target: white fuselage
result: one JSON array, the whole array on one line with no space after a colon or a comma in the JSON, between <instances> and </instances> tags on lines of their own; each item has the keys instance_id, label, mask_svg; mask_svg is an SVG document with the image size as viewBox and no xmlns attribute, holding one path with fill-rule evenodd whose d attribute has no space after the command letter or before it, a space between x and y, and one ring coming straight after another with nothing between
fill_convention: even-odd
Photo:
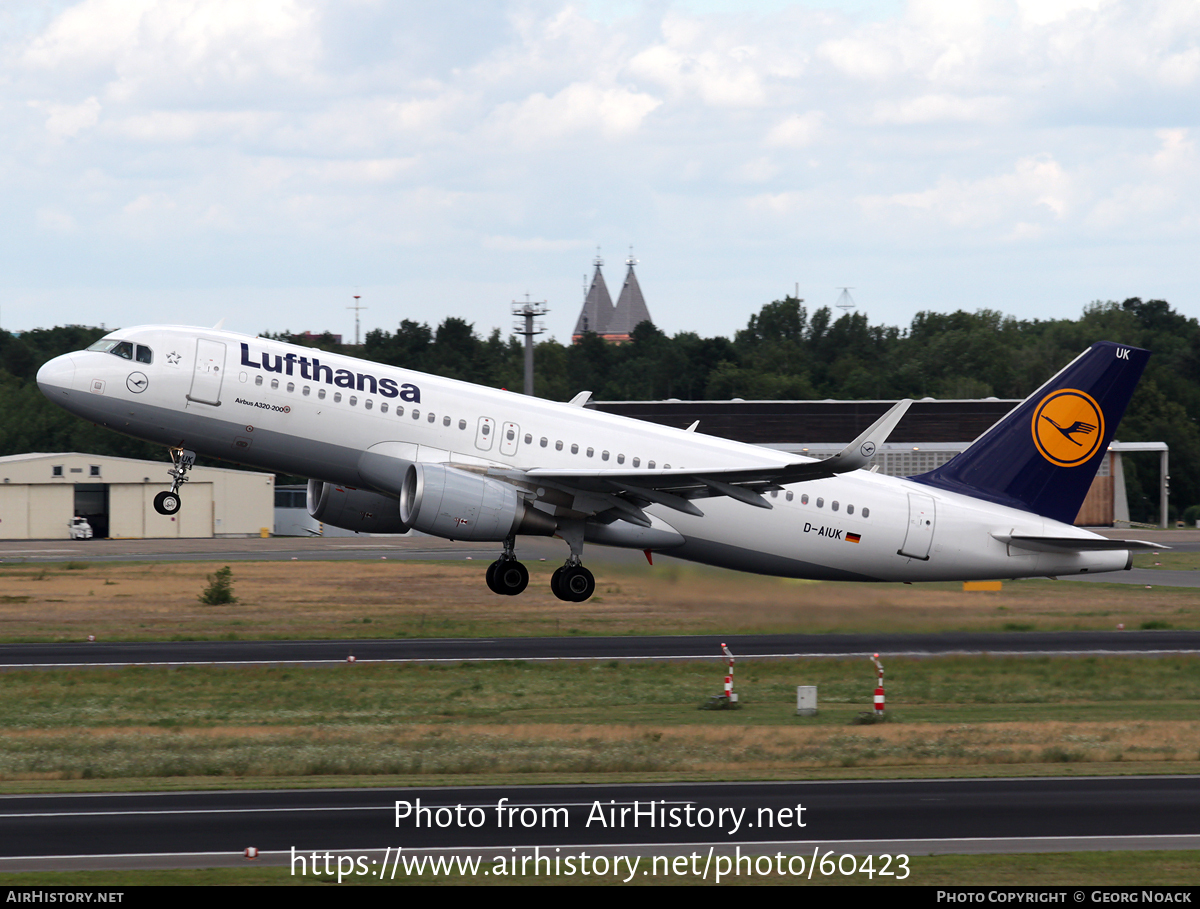
<instances>
[{"instance_id":1,"label":"white fuselage","mask_svg":"<svg viewBox=\"0 0 1200 909\"><path fill-rule=\"evenodd\" d=\"M146 326L112 334L149 350L149 363L92 350L69 354L47 363L37 380L52 400L84 418L137 437L260 468L354 486L366 485L358 471L360 454L374 447L401 446L414 460L512 468L691 470L782 465L804 459L772 450L260 338L197 328ZM655 522L676 530L685 541L662 552L723 567L791 577L893 581L963 580L1065 575L1125 569L1129 552L1040 553L1014 548L994 539L992 534L1095 538L1094 534L1029 513L910 481L861 471L795 484L768 494L769 510L720 496L695 500L702 517L654 504L644 510Z\"/></svg>"}]
</instances>

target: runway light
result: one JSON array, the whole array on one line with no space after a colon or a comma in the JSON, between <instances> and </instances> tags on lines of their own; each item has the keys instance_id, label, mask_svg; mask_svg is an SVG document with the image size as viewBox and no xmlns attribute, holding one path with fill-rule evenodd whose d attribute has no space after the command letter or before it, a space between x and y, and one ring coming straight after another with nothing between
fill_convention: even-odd
<instances>
[{"instance_id":1,"label":"runway light","mask_svg":"<svg viewBox=\"0 0 1200 909\"><path fill-rule=\"evenodd\" d=\"M95 642L96 639L94 634L89 634L87 638L88 642Z\"/></svg>"},{"instance_id":2,"label":"runway light","mask_svg":"<svg viewBox=\"0 0 1200 909\"><path fill-rule=\"evenodd\" d=\"M357 658L353 655L349 655L347 661L349 663L355 663Z\"/></svg>"},{"instance_id":3,"label":"runway light","mask_svg":"<svg viewBox=\"0 0 1200 909\"><path fill-rule=\"evenodd\" d=\"M246 847L244 851L245 858L251 860L255 860L258 856L258 851L257 847L251 847Z\"/></svg>"}]
</instances>

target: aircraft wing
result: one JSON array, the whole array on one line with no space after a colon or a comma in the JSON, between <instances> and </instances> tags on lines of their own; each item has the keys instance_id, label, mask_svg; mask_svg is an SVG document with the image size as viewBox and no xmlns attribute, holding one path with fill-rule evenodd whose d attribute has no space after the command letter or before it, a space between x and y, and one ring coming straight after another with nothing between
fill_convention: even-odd
<instances>
[{"instance_id":1,"label":"aircraft wing","mask_svg":"<svg viewBox=\"0 0 1200 909\"><path fill-rule=\"evenodd\" d=\"M534 468L524 470L490 469L487 474L517 482L545 484L566 492L587 494L598 500L578 510L598 512L614 508L626 518L649 527L649 520L640 510L648 504L658 504L695 516L704 514L691 500L716 496L727 496L757 507L770 509L773 505L761 494L788 484L825 478L865 467L910 406L911 400L906 399L899 402L837 455L825 460L806 460L769 466L668 469L606 469Z\"/></svg>"}]
</instances>

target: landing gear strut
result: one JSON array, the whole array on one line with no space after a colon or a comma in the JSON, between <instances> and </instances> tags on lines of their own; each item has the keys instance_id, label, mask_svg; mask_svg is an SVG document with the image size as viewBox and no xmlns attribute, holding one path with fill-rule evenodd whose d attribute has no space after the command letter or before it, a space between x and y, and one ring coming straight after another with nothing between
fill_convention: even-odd
<instances>
[{"instance_id":1,"label":"landing gear strut","mask_svg":"<svg viewBox=\"0 0 1200 909\"><path fill-rule=\"evenodd\" d=\"M564 565L556 570L552 575L550 586L555 596L561 600L572 602L582 602L591 597L595 589L595 580L593 574L581 564L581 558L584 536L583 523L579 521L563 521L559 527L559 534L571 548L571 554Z\"/></svg>"},{"instance_id":2,"label":"landing gear strut","mask_svg":"<svg viewBox=\"0 0 1200 909\"><path fill-rule=\"evenodd\" d=\"M497 594L513 596L521 593L526 589L529 579L529 571L515 556L515 538L509 535L504 542L504 550L499 559L489 565L486 574L486 581L489 588Z\"/></svg>"},{"instance_id":3,"label":"landing gear strut","mask_svg":"<svg viewBox=\"0 0 1200 909\"><path fill-rule=\"evenodd\" d=\"M179 493L179 489L182 484L188 481L187 473L193 467L196 456L195 452L178 448L171 448L170 453L173 466L167 473L173 480L171 489L157 494L153 501L155 510L160 514L173 517L180 510L181 504Z\"/></svg>"}]
</instances>

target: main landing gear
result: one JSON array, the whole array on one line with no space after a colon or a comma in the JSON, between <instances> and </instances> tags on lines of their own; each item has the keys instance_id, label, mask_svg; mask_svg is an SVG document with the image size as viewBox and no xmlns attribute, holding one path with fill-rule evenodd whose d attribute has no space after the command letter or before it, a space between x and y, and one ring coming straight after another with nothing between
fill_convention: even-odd
<instances>
[{"instance_id":1,"label":"main landing gear","mask_svg":"<svg viewBox=\"0 0 1200 909\"><path fill-rule=\"evenodd\" d=\"M551 577L551 590L558 599L570 602L583 602L590 598L595 590L595 580L593 574L581 564L581 559L584 540L584 526L582 521L572 520L560 521L557 534L571 547L571 554L564 565L556 570Z\"/></svg>"},{"instance_id":2,"label":"main landing gear","mask_svg":"<svg viewBox=\"0 0 1200 909\"><path fill-rule=\"evenodd\" d=\"M572 553L564 565L553 572L550 584L551 590L558 599L570 602L583 602L593 595L596 585L594 575L581 564L580 555L582 547L582 524L577 534L560 527L560 534L572 548ZM515 538L510 536L504 540L504 550L499 558L488 566L485 579L490 590L501 595L517 595L525 590L529 581L529 571L515 556Z\"/></svg>"},{"instance_id":3,"label":"main landing gear","mask_svg":"<svg viewBox=\"0 0 1200 909\"><path fill-rule=\"evenodd\" d=\"M161 515L172 516L179 512L181 505L179 489L182 484L188 481L187 473L193 467L196 456L195 452L178 448L170 448L173 467L167 473L173 480L171 489L157 494L153 501L154 508Z\"/></svg>"},{"instance_id":4,"label":"main landing gear","mask_svg":"<svg viewBox=\"0 0 1200 909\"><path fill-rule=\"evenodd\" d=\"M486 574L486 581L489 588L497 594L510 596L519 594L525 590L529 581L529 571L515 556L515 538L509 535L504 542L504 550L499 559L489 565Z\"/></svg>"},{"instance_id":5,"label":"main landing gear","mask_svg":"<svg viewBox=\"0 0 1200 909\"><path fill-rule=\"evenodd\" d=\"M594 592L596 584L593 574L585 567L577 563L573 565L569 559L567 564L555 570L552 575L550 584L552 592L561 600L573 602L582 602L590 598Z\"/></svg>"}]
</instances>

